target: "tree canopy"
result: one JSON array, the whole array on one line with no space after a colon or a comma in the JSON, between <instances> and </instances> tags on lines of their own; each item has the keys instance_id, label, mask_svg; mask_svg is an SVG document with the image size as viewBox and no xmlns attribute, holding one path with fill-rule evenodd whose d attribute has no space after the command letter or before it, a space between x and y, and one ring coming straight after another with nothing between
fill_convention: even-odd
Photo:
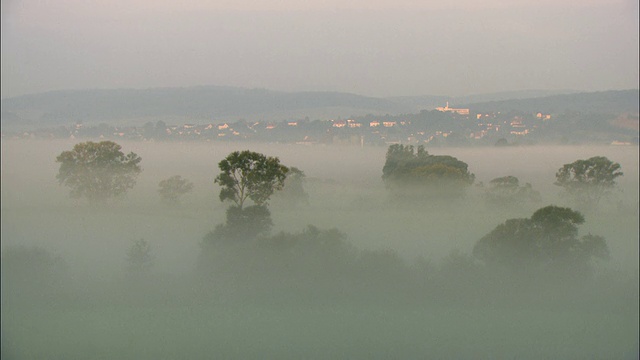
<instances>
[{"instance_id":1,"label":"tree canopy","mask_svg":"<svg viewBox=\"0 0 640 360\"><path fill-rule=\"evenodd\" d=\"M136 274L140 275L148 272L150 268L153 264L153 257L151 253L151 247L149 243L143 239L139 239L134 241L131 245L127 252L126 263L127 261L127 271L132 274Z\"/></svg>"},{"instance_id":2,"label":"tree canopy","mask_svg":"<svg viewBox=\"0 0 640 360\"><path fill-rule=\"evenodd\" d=\"M538 210L529 218L510 219L497 227L478 241L473 250L473 255L488 264L505 266L512 269L525 269L553 267L583 269L589 262L590 258L608 258L608 249L604 238L590 234L578 239L578 225L583 224L585 220L582 214L569 208L559 207L551 205Z\"/></svg>"},{"instance_id":3,"label":"tree canopy","mask_svg":"<svg viewBox=\"0 0 640 360\"><path fill-rule=\"evenodd\" d=\"M460 190L474 183L475 176L468 171L468 165L454 157L446 155L430 155L421 144L417 149L411 145L393 144L388 149L382 177L387 187L397 190L403 188L409 188L411 192L420 189L433 189L438 190L442 193L450 193L445 190Z\"/></svg>"},{"instance_id":4,"label":"tree canopy","mask_svg":"<svg viewBox=\"0 0 640 360\"><path fill-rule=\"evenodd\" d=\"M516 176L507 176L499 177L490 181L485 193L485 196L488 202L499 205L510 205L520 203L524 201L538 202L541 201L541 196L539 192L533 189L532 185L528 183L520 187L520 181Z\"/></svg>"},{"instance_id":5,"label":"tree canopy","mask_svg":"<svg viewBox=\"0 0 640 360\"><path fill-rule=\"evenodd\" d=\"M253 240L260 234L267 234L271 228L273 224L267 202L274 192L283 188L285 179L289 170L286 166L281 165L277 157L268 157L262 154L247 150L241 152L237 151L230 154L218 164L221 172L215 179L215 183L219 184L222 188L219 196L221 201L231 200L234 204L226 210L226 223L217 225L214 231L210 232L204 239L204 244L215 244L230 240ZM249 206L245 206L248 199L254 203Z\"/></svg>"},{"instance_id":6,"label":"tree canopy","mask_svg":"<svg viewBox=\"0 0 640 360\"><path fill-rule=\"evenodd\" d=\"M169 178L160 181L158 191L160 195L163 200L174 204L178 203L180 197L192 191L194 184L188 180L183 178L179 175L176 175Z\"/></svg>"},{"instance_id":7,"label":"tree canopy","mask_svg":"<svg viewBox=\"0 0 640 360\"><path fill-rule=\"evenodd\" d=\"M230 154L217 165L222 172L215 178L215 182L221 186L220 197L220 201L230 200L234 202L241 210L246 200L249 199L256 205L260 206L266 203L274 192L283 188L286 175L289 170L286 166L282 165L277 157L268 157L262 154L246 150L241 152L237 151Z\"/></svg>"},{"instance_id":8,"label":"tree canopy","mask_svg":"<svg viewBox=\"0 0 640 360\"><path fill-rule=\"evenodd\" d=\"M223 243L226 241L238 241L253 240L259 235L264 235L269 233L273 225L269 209L264 205L253 205L242 208L236 205L232 205L226 211L226 222L223 224L218 224L214 230L206 235L204 241L208 244Z\"/></svg>"},{"instance_id":9,"label":"tree canopy","mask_svg":"<svg viewBox=\"0 0 640 360\"><path fill-rule=\"evenodd\" d=\"M601 199L609 193L611 189L616 186L616 178L622 176L621 165L612 161L605 157L601 156L597 156L584 160L578 160L572 163L563 165L556 174L556 180L555 185L562 187L568 195L574 199L579 205L592 206L597 205Z\"/></svg>"},{"instance_id":10,"label":"tree canopy","mask_svg":"<svg viewBox=\"0 0 640 360\"><path fill-rule=\"evenodd\" d=\"M92 203L103 202L112 197L124 194L136 184L136 178L142 170L140 165L141 159L138 155L132 152L126 155L121 150L121 145L111 141L104 141L97 143L90 141L76 144L72 150L62 152L56 159L60 166L57 178L60 184L71 188L70 195L76 198L86 197Z\"/></svg>"},{"instance_id":11,"label":"tree canopy","mask_svg":"<svg viewBox=\"0 0 640 360\"><path fill-rule=\"evenodd\" d=\"M277 194L279 198L291 206L294 206L300 203L308 203L309 195L304 189L304 185L306 178L306 174L301 170L296 167L290 167L285 180L283 189Z\"/></svg>"}]
</instances>

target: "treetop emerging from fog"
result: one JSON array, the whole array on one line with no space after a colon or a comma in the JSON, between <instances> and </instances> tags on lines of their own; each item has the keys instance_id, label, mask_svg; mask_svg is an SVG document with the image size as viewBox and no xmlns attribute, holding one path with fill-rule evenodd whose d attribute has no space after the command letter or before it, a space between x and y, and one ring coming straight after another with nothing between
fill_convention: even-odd
<instances>
[{"instance_id":1,"label":"treetop emerging from fog","mask_svg":"<svg viewBox=\"0 0 640 360\"><path fill-rule=\"evenodd\" d=\"M512 270L532 270L536 268L542 269L569 270L586 272L590 267L592 258L608 259L609 255L607 243L603 237L589 234L578 239L578 226L585 222L584 216L580 212L567 208L550 205L535 211L531 218L525 218L509 219L479 240L474 247L473 252L474 256L488 264L506 266Z\"/></svg>"},{"instance_id":2,"label":"treetop emerging from fog","mask_svg":"<svg viewBox=\"0 0 640 360\"><path fill-rule=\"evenodd\" d=\"M234 202L238 207L242 208L247 199L253 200L254 204L260 206L266 203L274 192L283 188L286 175L289 170L286 166L282 165L277 157L268 157L262 154L246 150L241 152L237 151L231 153L226 158L219 162L218 166L221 172L215 179L215 183L219 184L222 188L220 194L220 201L230 200Z\"/></svg>"},{"instance_id":3,"label":"treetop emerging from fog","mask_svg":"<svg viewBox=\"0 0 640 360\"><path fill-rule=\"evenodd\" d=\"M616 186L615 179L623 175L620 164L614 162L603 156L598 156L583 160L578 160L572 163L563 165L556 174L556 180L555 185L561 186L569 196L573 198L580 205L592 206L597 205L602 198L607 195L610 190Z\"/></svg>"},{"instance_id":4,"label":"treetop emerging from fog","mask_svg":"<svg viewBox=\"0 0 640 360\"><path fill-rule=\"evenodd\" d=\"M454 157L446 155L430 155L421 144L417 149L411 145L393 144L388 149L382 177L388 187L395 189L408 186L413 187L446 190L456 189L460 190L474 183L475 176L468 171L468 164Z\"/></svg>"},{"instance_id":5,"label":"treetop emerging from fog","mask_svg":"<svg viewBox=\"0 0 640 360\"><path fill-rule=\"evenodd\" d=\"M86 197L91 203L105 202L108 198L124 194L135 185L137 176L142 170L140 165L141 159L138 155L132 152L126 155L121 150L121 145L111 141L104 141L97 143L90 141L76 144L72 150L63 152L55 159L61 165L57 177L60 184L71 188L70 195L76 198Z\"/></svg>"}]
</instances>

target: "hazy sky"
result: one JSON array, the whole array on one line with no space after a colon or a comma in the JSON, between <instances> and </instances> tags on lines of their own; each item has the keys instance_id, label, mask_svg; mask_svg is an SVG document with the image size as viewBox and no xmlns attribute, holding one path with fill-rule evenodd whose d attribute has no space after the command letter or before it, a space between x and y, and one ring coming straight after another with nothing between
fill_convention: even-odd
<instances>
[{"instance_id":1,"label":"hazy sky","mask_svg":"<svg viewBox=\"0 0 640 360\"><path fill-rule=\"evenodd\" d=\"M638 0L453 0L446 2L421 0L269 0L179 1L153 0L2 0L1 97L61 89L224 85L293 91L302 90L344 91L373 96L411 95L458 95L524 89L571 89L591 91L638 88Z\"/></svg>"}]
</instances>

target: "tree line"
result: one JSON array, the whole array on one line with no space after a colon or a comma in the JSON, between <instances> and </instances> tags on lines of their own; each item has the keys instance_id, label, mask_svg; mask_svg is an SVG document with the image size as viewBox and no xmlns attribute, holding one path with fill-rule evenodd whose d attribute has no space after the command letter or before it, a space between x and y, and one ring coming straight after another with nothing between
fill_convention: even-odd
<instances>
[{"instance_id":1,"label":"tree line","mask_svg":"<svg viewBox=\"0 0 640 360\"><path fill-rule=\"evenodd\" d=\"M392 250L371 251L357 250L346 241L346 235L336 229L320 229L311 224L297 233L282 232L272 235L273 222L268 202L276 192L289 191L290 196L300 201L307 201L303 185L304 171L283 165L278 158L246 150L233 152L217 164L220 171L214 182L220 186L219 200L230 204L224 221L203 237L198 267L200 273L223 282L243 276L247 279L268 278L282 286L303 283L315 278L317 286L336 286L337 279L352 286L366 284L373 278L400 286L404 280L419 276ZM590 234L579 236L579 226L585 222L584 214L571 208L547 205L534 212L530 218L508 219L477 241L470 255L452 253L442 266L441 271L452 272L451 268L466 269L475 274L505 271L511 274L568 274L589 276L593 262L610 256L604 237ZM452 156L429 154L424 147L398 144L389 146L381 176L393 199L461 198L475 180L466 163ZM70 188L70 196L86 198L91 204L99 204L125 193L135 185L135 180L142 170L140 157L134 153L124 154L119 145L110 141L80 143L56 157L60 165L57 181ZM616 179L623 175L620 165L604 157L595 157L563 165L556 174L556 185L582 205L595 206L616 187ZM524 200L540 202L540 195L528 184L521 186L518 178L508 175L491 180L485 192L488 201L502 205ZM159 193L167 202L174 203L193 188L193 184L178 175L159 182ZM142 240L133 244L128 256L132 269L142 272L149 261L150 245Z\"/></svg>"}]
</instances>

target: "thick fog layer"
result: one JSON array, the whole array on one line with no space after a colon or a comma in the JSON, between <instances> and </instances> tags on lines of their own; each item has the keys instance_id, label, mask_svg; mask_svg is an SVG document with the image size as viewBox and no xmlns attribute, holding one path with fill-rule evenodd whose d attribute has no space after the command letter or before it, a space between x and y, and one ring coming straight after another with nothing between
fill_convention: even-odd
<instances>
[{"instance_id":1,"label":"thick fog layer","mask_svg":"<svg viewBox=\"0 0 640 360\"><path fill-rule=\"evenodd\" d=\"M70 199L67 188L58 185L56 155L72 148L76 141L2 141L2 355L14 358L416 358L429 354L436 358L634 358L638 353L638 150L637 146L428 148L432 155L450 155L467 163L476 181L457 199L419 197L395 200L381 178L387 148L234 143L180 143L120 142L125 153L134 152L142 158L142 171L135 187L124 196L101 206L90 206L85 199ZM490 274L471 253L478 240L509 219L526 218L547 205L570 207L585 215L578 235L602 235L609 248L609 261L593 261L588 274L543 277ZM232 249L222 246L207 254L205 237L224 221L229 203L221 203L215 177L220 173L217 164L232 151L247 149L279 158L282 164L304 171L306 200L294 203L278 192L268 201L273 227L263 243L249 243ZM616 190L594 208L578 209L554 184L556 172L563 164L601 155L621 164L624 175L618 178ZM491 179L511 175L540 193L541 199L497 205L486 202L485 190ZM158 193L158 182L177 174L193 183L193 190L173 205L163 202ZM149 268L132 273L137 247L149 246ZM332 249L300 245L313 238L320 244L335 243Z\"/></svg>"}]
</instances>

